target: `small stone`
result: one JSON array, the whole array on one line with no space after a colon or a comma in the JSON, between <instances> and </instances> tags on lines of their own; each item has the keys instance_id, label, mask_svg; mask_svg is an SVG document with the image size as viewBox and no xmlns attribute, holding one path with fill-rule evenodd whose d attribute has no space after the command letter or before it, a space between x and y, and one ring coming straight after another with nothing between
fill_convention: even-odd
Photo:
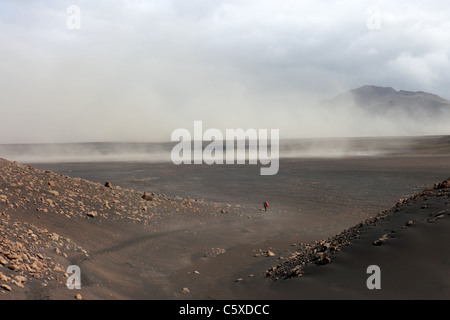
<instances>
[{"instance_id":1,"label":"small stone","mask_svg":"<svg viewBox=\"0 0 450 320\"><path fill-rule=\"evenodd\" d=\"M81 294L77 294L75 297L76 300L82 300L82 298Z\"/></svg>"},{"instance_id":2,"label":"small stone","mask_svg":"<svg viewBox=\"0 0 450 320\"><path fill-rule=\"evenodd\" d=\"M388 237L388 235L386 234L384 235L373 242L372 245L379 246L383 245L386 241Z\"/></svg>"},{"instance_id":3,"label":"small stone","mask_svg":"<svg viewBox=\"0 0 450 320\"><path fill-rule=\"evenodd\" d=\"M48 192L53 195L55 196L59 196L59 192L54 190L49 190Z\"/></svg>"},{"instance_id":4,"label":"small stone","mask_svg":"<svg viewBox=\"0 0 450 320\"><path fill-rule=\"evenodd\" d=\"M189 288L185 287L182 289L183 294L184 293L189 293L190 292Z\"/></svg>"},{"instance_id":5,"label":"small stone","mask_svg":"<svg viewBox=\"0 0 450 320\"><path fill-rule=\"evenodd\" d=\"M57 272L65 273L65 270L62 268L56 265L53 270Z\"/></svg>"},{"instance_id":6,"label":"small stone","mask_svg":"<svg viewBox=\"0 0 450 320\"><path fill-rule=\"evenodd\" d=\"M275 253L270 250L268 250L264 252L264 255L268 257L276 256L275 255Z\"/></svg>"},{"instance_id":7,"label":"small stone","mask_svg":"<svg viewBox=\"0 0 450 320\"><path fill-rule=\"evenodd\" d=\"M112 188L112 184L108 181L105 182L105 187L110 188Z\"/></svg>"},{"instance_id":8,"label":"small stone","mask_svg":"<svg viewBox=\"0 0 450 320\"><path fill-rule=\"evenodd\" d=\"M153 199L151 195L146 192L144 192L144 196L143 194L142 199L149 201L152 201Z\"/></svg>"},{"instance_id":9,"label":"small stone","mask_svg":"<svg viewBox=\"0 0 450 320\"><path fill-rule=\"evenodd\" d=\"M52 233L50 236L51 239L57 241L59 240L59 235L55 233Z\"/></svg>"},{"instance_id":10,"label":"small stone","mask_svg":"<svg viewBox=\"0 0 450 320\"><path fill-rule=\"evenodd\" d=\"M17 276L14 278L17 282L24 283L28 280L23 276L17 275L19 276Z\"/></svg>"},{"instance_id":11,"label":"small stone","mask_svg":"<svg viewBox=\"0 0 450 320\"><path fill-rule=\"evenodd\" d=\"M8 282L11 278L7 276L0 272L0 280L6 282Z\"/></svg>"},{"instance_id":12,"label":"small stone","mask_svg":"<svg viewBox=\"0 0 450 320\"><path fill-rule=\"evenodd\" d=\"M7 291L12 291L11 287L5 284L2 284L1 287L2 288Z\"/></svg>"},{"instance_id":13,"label":"small stone","mask_svg":"<svg viewBox=\"0 0 450 320\"><path fill-rule=\"evenodd\" d=\"M324 265L329 263L331 262L331 258L329 257L325 257L321 258L318 262L320 265Z\"/></svg>"},{"instance_id":14,"label":"small stone","mask_svg":"<svg viewBox=\"0 0 450 320\"><path fill-rule=\"evenodd\" d=\"M40 261L36 260L35 260L31 266L33 269L37 270L41 270L43 267L44 266Z\"/></svg>"},{"instance_id":15,"label":"small stone","mask_svg":"<svg viewBox=\"0 0 450 320\"><path fill-rule=\"evenodd\" d=\"M92 217L97 217L98 215L99 214L95 211L91 211L87 213L87 216Z\"/></svg>"},{"instance_id":16,"label":"small stone","mask_svg":"<svg viewBox=\"0 0 450 320\"><path fill-rule=\"evenodd\" d=\"M7 267L11 270L16 271L20 270L20 267L18 265L14 264L10 265Z\"/></svg>"}]
</instances>

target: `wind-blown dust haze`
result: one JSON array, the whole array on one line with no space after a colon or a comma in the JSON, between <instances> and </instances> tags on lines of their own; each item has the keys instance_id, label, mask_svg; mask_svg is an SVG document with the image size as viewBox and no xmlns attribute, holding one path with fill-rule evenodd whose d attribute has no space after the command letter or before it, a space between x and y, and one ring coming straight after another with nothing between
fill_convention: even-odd
<instances>
[{"instance_id":1,"label":"wind-blown dust haze","mask_svg":"<svg viewBox=\"0 0 450 320\"><path fill-rule=\"evenodd\" d=\"M202 120L205 126L222 130L229 128L275 128L280 130L280 138L345 137L438 134L448 134L448 118L438 116L432 121L422 121L420 117L406 117L397 113L374 116L350 104L322 105L322 101L347 91L367 84L394 88L398 90L427 91L449 99L450 10L446 1L411 1L399 3L388 1L284 1L265 0L233 1L226 0L164 1L21 1L5 0L0 3L0 110L1 116L0 143L121 142L169 142L171 132L178 128L192 129L194 120ZM75 13L67 10L71 5L79 9L76 28L67 27Z\"/></svg>"}]
</instances>

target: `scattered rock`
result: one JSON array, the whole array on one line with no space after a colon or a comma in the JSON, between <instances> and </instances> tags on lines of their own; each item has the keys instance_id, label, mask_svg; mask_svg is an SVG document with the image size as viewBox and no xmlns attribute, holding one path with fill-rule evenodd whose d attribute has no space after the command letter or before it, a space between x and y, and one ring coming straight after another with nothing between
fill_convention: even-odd
<instances>
[{"instance_id":1,"label":"scattered rock","mask_svg":"<svg viewBox=\"0 0 450 320\"><path fill-rule=\"evenodd\" d=\"M429 219L427 219L428 224L429 223L432 223L438 220L439 219L444 218L446 216L446 212L444 211L442 212L440 212L433 217Z\"/></svg>"},{"instance_id":2,"label":"scattered rock","mask_svg":"<svg viewBox=\"0 0 450 320\"><path fill-rule=\"evenodd\" d=\"M55 265L53 270L57 272L64 273L65 273L65 270L57 265Z\"/></svg>"},{"instance_id":3,"label":"scattered rock","mask_svg":"<svg viewBox=\"0 0 450 320\"><path fill-rule=\"evenodd\" d=\"M39 271L44 267L43 263L38 260L36 260L32 263L31 268L33 268L35 270Z\"/></svg>"},{"instance_id":4,"label":"scattered rock","mask_svg":"<svg viewBox=\"0 0 450 320\"><path fill-rule=\"evenodd\" d=\"M51 240L53 240L58 241L59 239L59 235L55 233L52 233L50 236Z\"/></svg>"},{"instance_id":5,"label":"scattered rock","mask_svg":"<svg viewBox=\"0 0 450 320\"><path fill-rule=\"evenodd\" d=\"M264 251L263 254L263 255L267 257L271 257L275 256L275 253L270 250L266 250L268 251Z\"/></svg>"},{"instance_id":6,"label":"scattered rock","mask_svg":"<svg viewBox=\"0 0 450 320\"><path fill-rule=\"evenodd\" d=\"M409 221L408 220L406 224L405 224L407 227L413 225L414 223L414 221L410 220Z\"/></svg>"},{"instance_id":7,"label":"scattered rock","mask_svg":"<svg viewBox=\"0 0 450 320\"><path fill-rule=\"evenodd\" d=\"M434 187L436 189L443 189L450 188L450 180L445 180L447 181L444 181L440 183L435 184Z\"/></svg>"},{"instance_id":8,"label":"scattered rock","mask_svg":"<svg viewBox=\"0 0 450 320\"><path fill-rule=\"evenodd\" d=\"M93 218L98 216L98 213L95 211L89 211L86 215Z\"/></svg>"},{"instance_id":9,"label":"scattered rock","mask_svg":"<svg viewBox=\"0 0 450 320\"><path fill-rule=\"evenodd\" d=\"M226 252L226 250L221 248L212 248L211 250L207 252L204 256L205 258L210 257L215 257Z\"/></svg>"},{"instance_id":10,"label":"scattered rock","mask_svg":"<svg viewBox=\"0 0 450 320\"><path fill-rule=\"evenodd\" d=\"M324 256L318 260L317 263L320 265L325 265L331 262L331 258L327 256Z\"/></svg>"},{"instance_id":11,"label":"scattered rock","mask_svg":"<svg viewBox=\"0 0 450 320\"><path fill-rule=\"evenodd\" d=\"M11 287L5 284L2 284L1 287L2 288L7 291L12 291Z\"/></svg>"},{"instance_id":12,"label":"scattered rock","mask_svg":"<svg viewBox=\"0 0 450 320\"><path fill-rule=\"evenodd\" d=\"M15 264L12 264L8 266L9 269L15 271L19 271L20 269L20 267L19 266Z\"/></svg>"},{"instance_id":13,"label":"scattered rock","mask_svg":"<svg viewBox=\"0 0 450 320\"><path fill-rule=\"evenodd\" d=\"M18 282L23 283L25 283L27 281L26 277L18 275L17 277L16 275L14 279Z\"/></svg>"},{"instance_id":14,"label":"scattered rock","mask_svg":"<svg viewBox=\"0 0 450 320\"><path fill-rule=\"evenodd\" d=\"M11 278L7 276L0 272L0 280L5 282L9 282L11 279Z\"/></svg>"},{"instance_id":15,"label":"scattered rock","mask_svg":"<svg viewBox=\"0 0 450 320\"><path fill-rule=\"evenodd\" d=\"M375 246L380 246L384 244L388 238L389 236L390 235L386 234L381 237L375 240L372 244Z\"/></svg>"},{"instance_id":16,"label":"scattered rock","mask_svg":"<svg viewBox=\"0 0 450 320\"><path fill-rule=\"evenodd\" d=\"M75 297L76 300L82 300L82 298L81 294L77 294Z\"/></svg>"},{"instance_id":17,"label":"scattered rock","mask_svg":"<svg viewBox=\"0 0 450 320\"><path fill-rule=\"evenodd\" d=\"M146 192L144 192L144 196L143 194L142 199L146 200L147 201L151 201L153 200L153 196L152 198L151 194L149 194Z\"/></svg>"},{"instance_id":18,"label":"scattered rock","mask_svg":"<svg viewBox=\"0 0 450 320\"><path fill-rule=\"evenodd\" d=\"M108 188L112 188L112 184L108 181L106 181L104 186Z\"/></svg>"}]
</instances>

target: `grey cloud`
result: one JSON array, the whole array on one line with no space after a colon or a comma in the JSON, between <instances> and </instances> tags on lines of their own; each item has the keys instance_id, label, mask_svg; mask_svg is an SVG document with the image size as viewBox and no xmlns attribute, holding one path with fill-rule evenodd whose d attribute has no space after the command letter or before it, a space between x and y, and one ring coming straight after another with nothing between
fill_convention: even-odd
<instances>
[{"instance_id":1,"label":"grey cloud","mask_svg":"<svg viewBox=\"0 0 450 320\"><path fill-rule=\"evenodd\" d=\"M0 128L0 143L26 142L103 141L163 141L169 139L171 131L179 127L190 127L194 120L202 120L211 127L256 127L279 128L282 137L368 134L367 130L351 123L352 114L326 115L317 106L317 101L365 84L392 86L397 89L429 91L449 98L450 78L445 72L449 66L449 12L445 1L394 3L390 1L275 1L271 0L255 1L78 1L10 1L0 4L1 47L0 54L0 96L2 119L8 119ZM81 8L81 30L66 29L67 7L74 4ZM369 30L366 25L368 5L376 5L381 11L381 30Z\"/></svg>"}]
</instances>

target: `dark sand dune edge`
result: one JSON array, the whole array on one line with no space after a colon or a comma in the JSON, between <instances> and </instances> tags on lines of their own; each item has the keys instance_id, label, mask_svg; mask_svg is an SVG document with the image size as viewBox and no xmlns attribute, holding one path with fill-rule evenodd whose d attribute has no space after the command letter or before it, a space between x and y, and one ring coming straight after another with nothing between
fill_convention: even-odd
<instances>
[{"instance_id":1,"label":"dark sand dune edge","mask_svg":"<svg viewBox=\"0 0 450 320\"><path fill-rule=\"evenodd\" d=\"M298 252L290 258L266 271L266 277L276 280L277 284L271 283L266 286L267 291L259 297L277 297L281 299L354 299L450 299L450 251L447 246L450 241L450 178L407 199L401 199L392 209L383 211L376 216L365 220L333 237L307 244L300 244ZM379 288L369 288L367 282L374 284L373 271L368 269L370 265L379 267Z\"/></svg>"},{"instance_id":2,"label":"dark sand dune edge","mask_svg":"<svg viewBox=\"0 0 450 320\"><path fill-rule=\"evenodd\" d=\"M325 240L298 244L290 249L293 253L280 264L274 258L255 258L254 248L269 248L276 236L270 237L276 216L262 216L258 209L242 206L154 194L146 201L140 192L69 177L0 159L0 299L73 299L78 292L85 299L359 299L448 299L450 295L450 251L445 247L449 240L449 184L448 180L407 199L399 201L393 208ZM66 286L66 267L73 264L80 265L82 272L82 290L69 290ZM378 265L381 270L381 290L369 290L365 284L370 275L366 272L368 265ZM271 219L269 224L259 223L262 219Z\"/></svg>"},{"instance_id":3,"label":"dark sand dune edge","mask_svg":"<svg viewBox=\"0 0 450 320\"><path fill-rule=\"evenodd\" d=\"M353 240L360 238L360 234L365 232L372 227L377 226L384 223L386 230L393 229L373 241L371 245L380 246L391 238L395 238L395 236L401 229L411 227L416 223L425 222L432 223L450 214L448 209L450 202L449 200L450 178L449 179L437 184L432 188L426 190L407 199L401 199L392 209L383 211L376 216L367 219L355 226L347 229L335 236L325 240L316 241L314 244L300 244L299 253L294 256L283 263L267 271L267 275L276 279L280 277L285 278L301 276L306 268L311 264L324 265L331 262L331 256L341 250L343 246L350 245ZM398 225L399 219L393 219L396 215L401 215L403 220L407 219L402 225Z\"/></svg>"}]
</instances>

